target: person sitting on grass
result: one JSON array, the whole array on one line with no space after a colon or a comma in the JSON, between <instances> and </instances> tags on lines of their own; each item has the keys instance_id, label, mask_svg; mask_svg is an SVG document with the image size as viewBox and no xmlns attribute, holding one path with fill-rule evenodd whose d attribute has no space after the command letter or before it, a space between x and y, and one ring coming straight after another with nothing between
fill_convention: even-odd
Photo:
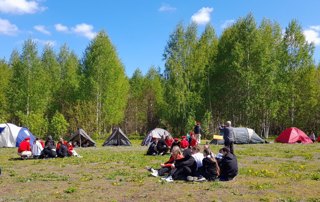
<instances>
[{"instance_id":1,"label":"person sitting on grass","mask_svg":"<svg viewBox=\"0 0 320 202\"><path fill-rule=\"evenodd\" d=\"M192 153L190 149L185 149L183 152L179 149L178 148L176 153L173 153L173 156L175 160L171 167L172 170L168 177L162 179L168 182L172 182L175 180L187 180L188 175L189 176L193 176L195 173L197 165L196 164L195 160L192 156Z\"/></svg>"},{"instance_id":2,"label":"person sitting on grass","mask_svg":"<svg viewBox=\"0 0 320 202\"><path fill-rule=\"evenodd\" d=\"M157 155L158 151L157 153L157 146L158 138L152 138L152 141L147 151L147 155Z\"/></svg>"},{"instance_id":3,"label":"person sitting on grass","mask_svg":"<svg viewBox=\"0 0 320 202\"><path fill-rule=\"evenodd\" d=\"M209 181L214 181L218 180L218 176L220 175L220 169L217 161L213 154L210 150L209 148L205 148L203 152L204 157L203 160L203 165L201 169L200 170L200 174L204 177Z\"/></svg>"},{"instance_id":4,"label":"person sitting on grass","mask_svg":"<svg viewBox=\"0 0 320 202\"><path fill-rule=\"evenodd\" d=\"M157 143L156 148L158 156L159 155L165 155L168 151L169 150L167 145L164 139L162 138L160 138Z\"/></svg>"},{"instance_id":5,"label":"person sitting on grass","mask_svg":"<svg viewBox=\"0 0 320 202\"><path fill-rule=\"evenodd\" d=\"M30 144L30 137L28 137L24 139L20 144L18 150L18 154L22 159L26 159L31 157L32 155Z\"/></svg>"},{"instance_id":6,"label":"person sitting on grass","mask_svg":"<svg viewBox=\"0 0 320 202\"><path fill-rule=\"evenodd\" d=\"M36 138L34 141L32 148L32 152L33 158L39 158L43 149L43 147L39 139L40 138Z\"/></svg>"},{"instance_id":7,"label":"person sitting on grass","mask_svg":"<svg viewBox=\"0 0 320 202\"><path fill-rule=\"evenodd\" d=\"M174 138L174 140L171 146L170 153L175 145L176 146L180 147L180 142L178 138Z\"/></svg>"},{"instance_id":8,"label":"person sitting on grass","mask_svg":"<svg viewBox=\"0 0 320 202\"><path fill-rule=\"evenodd\" d=\"M56 151L56 146L54 141L51 135L50 134L47 138L46 143L45 141L45 146L40 156L40 158L55 158L57 156Z\"/></svg>"},{"instance_id":9,"label":"person sitting on grass","mask_svg":"<svg viewBox=\"0 0 320 202\"><path fill-rule=\"evenodd\" d=\"M236 156L231 153L229 149L230 148L225 147L221 149L220 148L219 152L222 156L221 160L219 160L220 174L220 181L228 181L232 180L237 176L238 172L238 165Z\"/></svg>"},{"instance_id":10,"label":"person sitting on grass","mask_svg":"<svg viewBox=\"0 0 320 202\"><path fill-rule=\"evenodd\" d=\"M72 145L72 142L68 142L67 144L68 154L69 156L73 156L81 158L83 157L79 155L75 150Z\"/></svg>"},{"instance_id":11,"label":"person sitting on grass","mask_svg":"<svg viewBox=\"0 0 320 202\"><path fill-rule=\"evenodd\" d=\"M57 156L63 158L68 156L68 149L66 144L68 143L65 141L64 140L62 137L60 137L59 142L58 141L56 149L57 153Z\"/></svg>"},{"instance_id":12,"label":"person sitting on grass","mask_svg":"<svg viewBox=\"0 0 320 202\"><path fill-rule=\"evenodd\" d=\"M171 155L168 161L159 165L162 167L158 169L155 169L147 167L147 170L151 172L151 175L156 177L161 176L165 176L163 175L169 174L172 169L171 167L174 162L175 158L173 157L175 156L181 152L179 147L177 146L175 146L172 150Z\"/></svg>"},{"instance_id":13,"label":"person sitting on grass","mask_svg":"<svg viewBox=\"0 0 320 202\"><path fill-rule=\"evenodd\" d=\"M189 142L187 140L186 136L182 136L182 140L180 142L180 148L183 150L188 148L189 146Z\"/></svg>"},{"instance_id":14,"label":"person sitting on grass","mask_svg":"<svg viewBox=\"0 0 320 202\"><path fill-rule=\"evenodd\" d=\"M198 145L191 148L192 152L192 157L194 158L197 165L197 172L203 165L203 160L204 156L203 153L200 152L200 150L201 150L199 146Z\"/></svg>"},{"instance_id":15,"label":"person sitting on grass","mask_svg":"<svg viewBox=\"0 0 320 202\"><path fill-rule=\"evenodd\" d=\"M165 142L168 148L168 150L171 150L172 145L174 141L174 140L171 135L168 135L167 137L166 135Z\"/></svg>"}]
</instances>

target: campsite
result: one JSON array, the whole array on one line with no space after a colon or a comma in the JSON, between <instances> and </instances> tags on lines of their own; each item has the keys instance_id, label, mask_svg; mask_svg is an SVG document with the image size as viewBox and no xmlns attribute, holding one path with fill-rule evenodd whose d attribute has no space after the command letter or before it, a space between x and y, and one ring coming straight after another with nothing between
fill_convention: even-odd
<instances>
[{"instance_id":1,"label":"campsite","mask_svg":"<svg viewBox=\"0 0 320 202\"><path fill-rule=\"evenodd\" d=\"M320 144L283 144L279 143L265 144L250 144L236 145L235 149L239 160L239 175L234 181L226 182L179 182L167 183L151 176L146 170L145 166L157 167L162 162L166 160L169 156L145 156L146 146L140 146L141 140L131 140L133 145L122 147L102 147L103 140L97 143L97 147L76 148L83 158L77 158L73 157L61 159L33 160L17 160L16 148L1 148L0 165L2 172L0 179L0 201L41 201L45 200L50 201L159 201L164 201L173 198L177 201L185 201L186 197L191 201L307 201L312 202L319 201L320 161ZM215 153L221 146L219 145L209 145Z\"/></svg>"},{"instance_id":2,"label":"campsite","mask_svg":"<svg viewBox=\"0 0 320 202\"><path fill-rule=\"evenodd\" d=\"M127 0L109 1L86 0L76 1L28 0L0 0L0 202L11 201L149 201L239 201L320 202L319 192L320 178L320 53L320 1L307 2L286 0L252 1L169 1L131 1Z\"/></svg>"}]
</instances>

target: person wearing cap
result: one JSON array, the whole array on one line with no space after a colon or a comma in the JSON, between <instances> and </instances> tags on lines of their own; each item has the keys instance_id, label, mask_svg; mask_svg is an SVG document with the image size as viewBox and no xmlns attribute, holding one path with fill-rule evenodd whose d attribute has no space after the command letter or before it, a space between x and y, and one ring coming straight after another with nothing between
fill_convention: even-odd
<instances>
[{"instance_id":1,"label":"person wearing cap","mask_svg":"<svg viewBox=\"0 0 320 202\"><path fill-rule=\"evenodd\" d=\"M30 137L28 137L24 139L20 144L18 150L18 155L21 156L22 159L30 158L32 155L30 144Z\"/></svg>"},{"instance_id":2,"label":"person wearing cap","mask_svg":"<svg viewBox=\"0 0 320 202\"><path fill-rule=\"evenodd\" d=\"M231 121L227 121L223 130L224 133L223 134L224 143L225 147L229 148L230 152L230 153L234 154L234 150L233 146L234 142L234 134L233 127L231 125Z\"/></svg>"}]
</instances>

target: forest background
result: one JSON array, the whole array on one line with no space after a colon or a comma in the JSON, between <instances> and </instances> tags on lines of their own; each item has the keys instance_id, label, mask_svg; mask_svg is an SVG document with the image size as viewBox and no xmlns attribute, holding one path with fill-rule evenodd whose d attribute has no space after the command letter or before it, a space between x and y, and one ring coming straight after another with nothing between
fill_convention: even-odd
<instances>
[{"instance_id":1,"label":"forest background","mask_svg":"<svg viewBox=\"0 0 320 202\"><path fill-rule=\"evenodd\" d=\"M284 29L276 22L265 19L258 25L252 14L248 14L224 30L220 37L216 35L214 27L208 24L203 32L199 33L196 24L183 25L179 23L168 39L163 55L165 63L164 71L159 67L151 66L146 76L137 68L132 77L128 78L114 46L105 31L101 31L89 44L80 59L65 43L56 54L48 44L40 54L36 42L30 39L25 41L21 52L13 49L10 60L0 60L0 84L2 91L0 95L0 122L8 122L27 127L37 136L43 138L49 134L55 137L69 135L78 128L84 128L94 139L104 139L115 125L121 127L130 138L142 137L150 130L156 127L164 127L177 137L193 129L195 121L200 121L206 138L210 139L212 135L217 132L217 125L231 119L234 126L252 127L261 136L278 135L284 128L293 126L301 128L307 132L320 130L320 78L319 65L313 59L315 46L306 41L302 28L296 20L292 20Z\"/></svg>"}]
</instances>

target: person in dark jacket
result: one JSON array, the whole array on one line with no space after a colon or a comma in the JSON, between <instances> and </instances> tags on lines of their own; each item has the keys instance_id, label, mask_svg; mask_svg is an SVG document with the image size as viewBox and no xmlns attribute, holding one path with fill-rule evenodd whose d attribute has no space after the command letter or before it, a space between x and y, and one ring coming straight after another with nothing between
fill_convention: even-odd
<instances>
[{"instance_id":1,"label":"person in dark jacket","mask_svg":"<svg viewBox=\"0 0 320 202\"><path fill-rule=\"evenodd\" d=\"M56 146L54 141L51 135L50 134L47 138L46 143L45 141L45 146L41 153L40 158L55 158L57 156L56 151Z\"/></svg>"},{"instance_id":2,"label":"person in dark jacket","mask_svg":"<svg viewBox=\"0 0 320 202\"><path fill-rule=\"evenodd\" d=\"M163 155L167 153L169 149L164 139L160 138L162 139L159 139L156 146L158 156L159 155Z\"/></svg>"},{"instance_id":3,"label":"person in dark jacket","mask_svg":"<svg viewBox=\"0 0 320 202\"><path fill-rule=\"evenodd\" d=\"M63 140L65 139L61 138L60 138L56 148L57 152L57 156L63 158L68 156L68 151L67 142Z\"/></svg>"},{"instance_id":4,"label":"person in dark jacket","mask_svg":"<svg viewBox=\"0 0 320 202\"><path fill-rule=\"evenodd\" d=\"M205 180L211 181L215 181L217 180L219 175L220 175L220 169L217 161L215 157L214 159L214 154L211 152L209 148L205 148L203 152L204 157L202 161L203 166L201 167L200 172L201 175L207 179Z\"/></svg>"},{"instance_id":5,"label":"person in dark jacket","mask_svg":"<svg viewBox=\"0 0 320 202\"><path fill-rule=\"evenodd\" d=\"M173 166L172 179L175 180L187 180L187 177L190 176L194 176L196 173L197 165L195 160L192 156L192 152L191 149L186 149L183 151L182 158L177 158L174 163Z\"/></svg>"},{"instance_id":6,"label":"person in dark jacket","mask_svg":"<svg viewBox=\"0 0 320 202\"><path fill-rule=\"evenodd\" d=\"M233 127L231 125L231 121L227 121L223 130L224 131L223 135L224 143L225 147L229 148L230 151L233 155L234 153L233 145L234 143L234 134Z\"/></svg>"},{"instance_id":7,"label":"person in dark jacket","mask_svg":"<svg viewBox=\"0 0 320 202\"><path fill-rule=\"evenodd\" d=\"M194 134L198 144L202 143L201 142L201 126L199 125L201 125L199 121L196 121L196 123L194 127Z\"/></svg>"},{"instance_id":8,"label":"person in dark jacket","mask_svg":"<svg viewBox=\"0 0 320 202\"><path fill-rule=\"evenodd\" d=\"M232 154L228 148L226 147L223 148L218 151L222 154L222 157L220 161L219 159L220 175L220 181L226 181L233 180L236 175L237 177L238 171L238 165L236 156Z\"/></svg>"}]
</instances>

